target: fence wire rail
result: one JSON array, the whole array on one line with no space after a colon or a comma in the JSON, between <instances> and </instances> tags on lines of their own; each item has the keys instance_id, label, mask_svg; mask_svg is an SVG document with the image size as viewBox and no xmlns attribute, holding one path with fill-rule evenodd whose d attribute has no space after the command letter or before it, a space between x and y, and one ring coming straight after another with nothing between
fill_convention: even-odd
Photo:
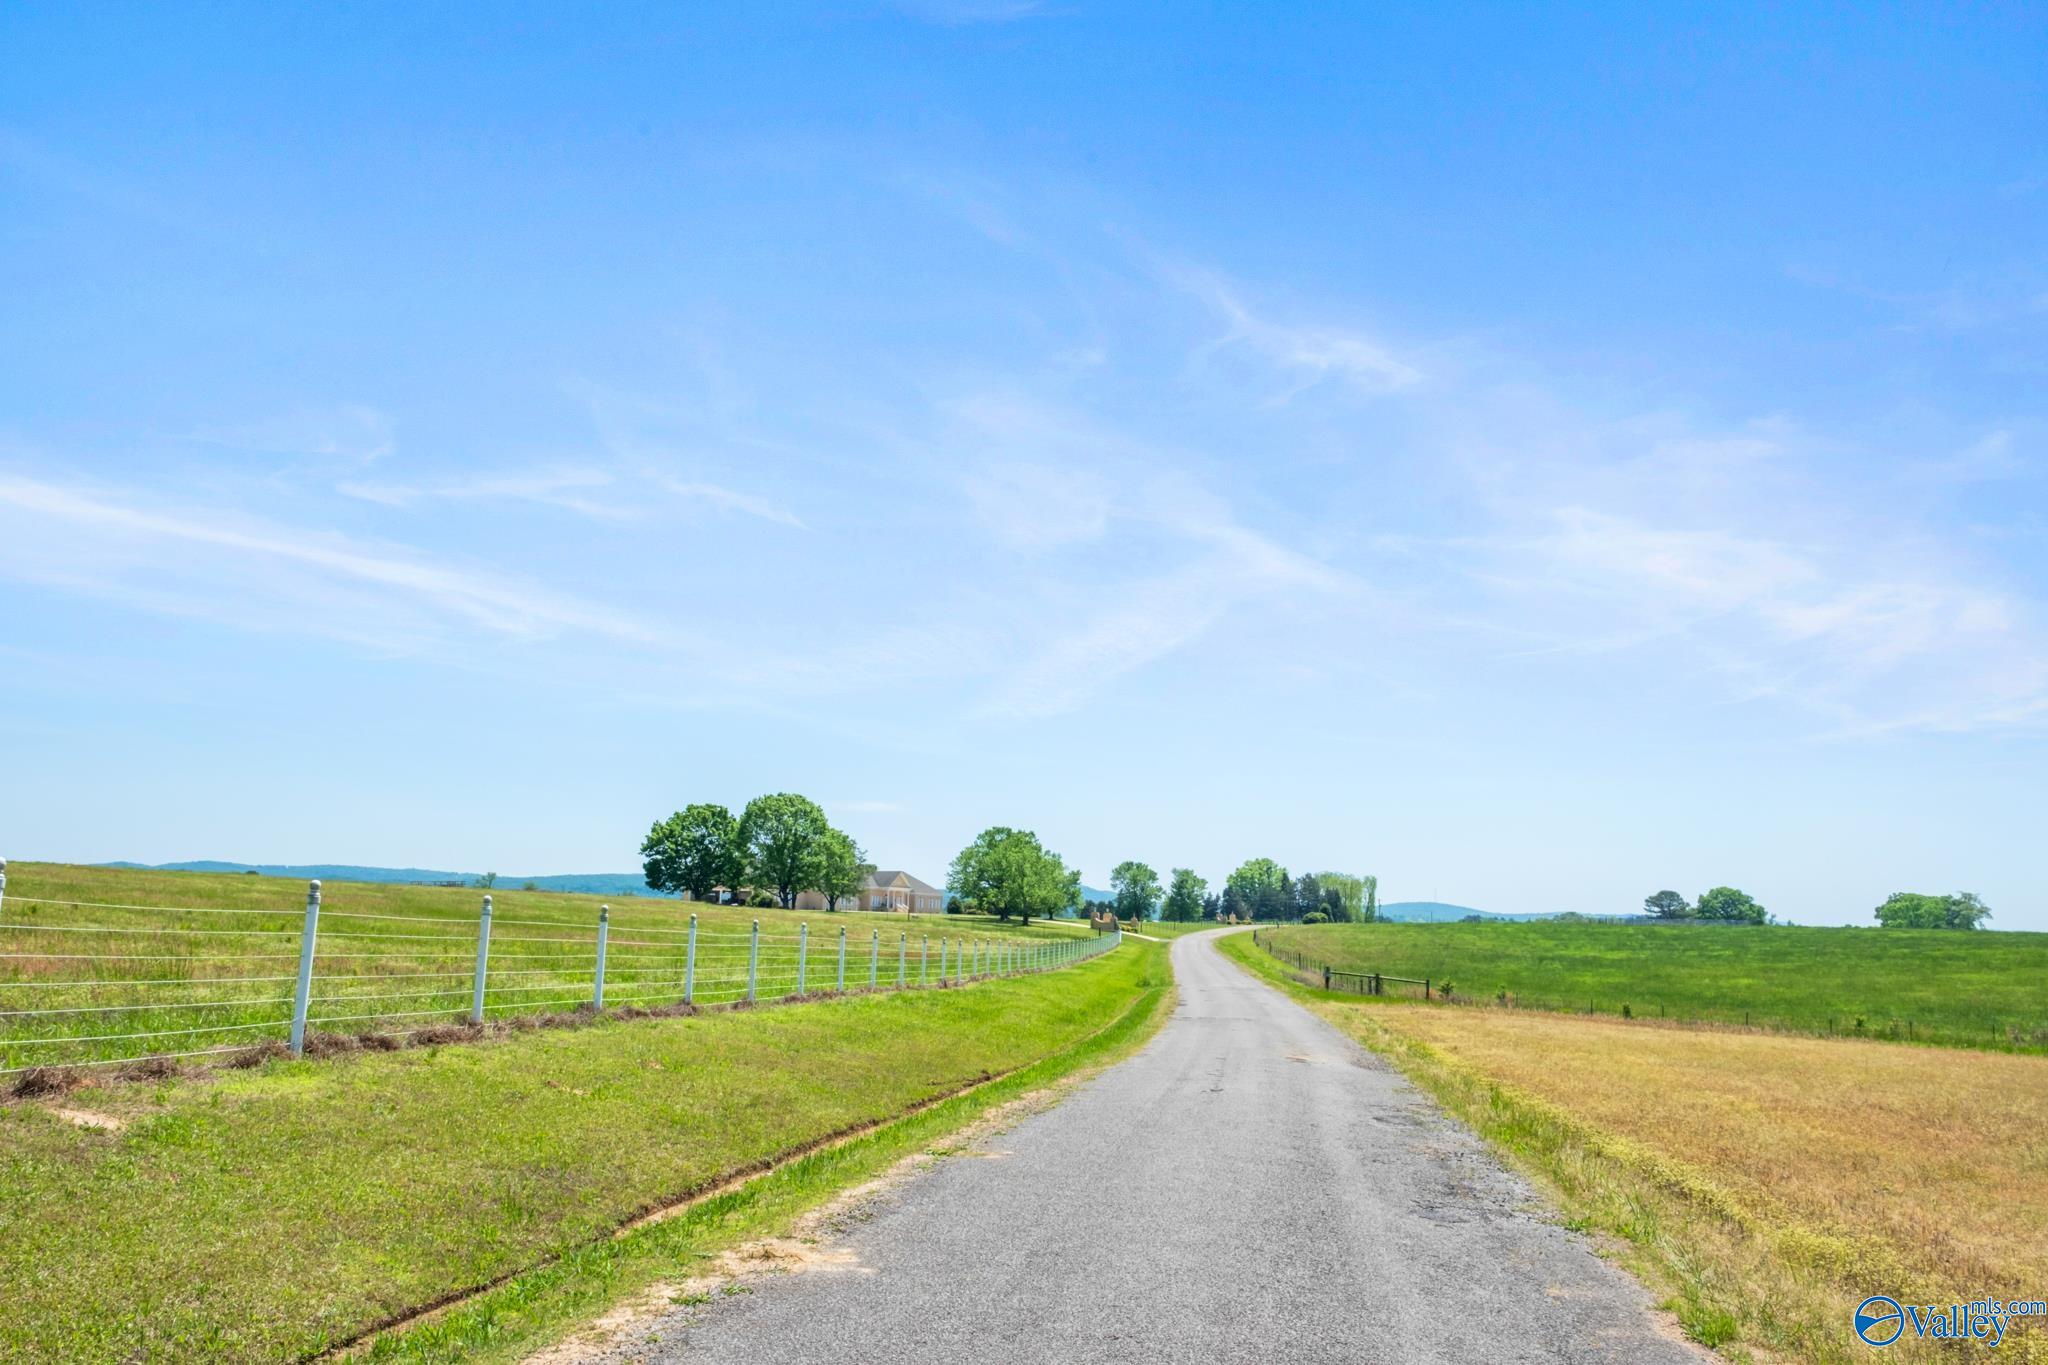
<instances>
[{"instance_id":1,"label":"fence wire rail","mask_svg":"<svg viewBox=\"0 0 2048 1365\"><path fill-rule=\"evenodd\" d=\"M608 904L592 920L493 917L493 896L484 895L474 920L327 907L319 881L309 882L304 907L163 906L6 894L6 860L0 860L0 1077L47 1068L114 1066L160 1058L248 1056L252 1051L300 1054L321 1031L398 1036L559 1011L728 1004L934 987L1058 970L1118 947L1122 934L1056 939L888 928L834 915L815 932L808 920L791 929L702 927L694 913L682 924L613 924ZM361 921L400 922L418 928L355 930ZM240 916L247 927L222 927L226 915ZM249 951L232 953L224 939L240 939Z\"/></svg>"}]
</instances>

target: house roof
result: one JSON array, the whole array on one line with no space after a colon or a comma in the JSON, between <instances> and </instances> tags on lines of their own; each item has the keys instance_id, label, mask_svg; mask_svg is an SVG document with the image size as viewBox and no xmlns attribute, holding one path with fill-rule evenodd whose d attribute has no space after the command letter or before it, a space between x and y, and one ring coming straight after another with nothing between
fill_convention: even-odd
<instances>
[{"instance_id":1,"label":"house roof","mask_svg":"<svg viewBox=\"0 0 2048 1365\"><path fill-rule=\"evenodd\" d=\"M869 885L878 888L897 886L916 892L938 894L941 890L904 871L877 869L869 876Z\"/></svg>"}]
</instances>

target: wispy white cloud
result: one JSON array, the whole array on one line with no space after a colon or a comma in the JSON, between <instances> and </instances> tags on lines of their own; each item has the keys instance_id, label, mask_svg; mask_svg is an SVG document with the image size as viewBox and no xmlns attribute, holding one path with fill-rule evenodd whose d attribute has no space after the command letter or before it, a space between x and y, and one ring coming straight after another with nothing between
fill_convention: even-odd
<instances>
[{"instance_id":1,"label":"wispy white cloud","mask_svg":"<svg viewBox=\"0 0 2048 1365\"><path fill-rule=\"evenodd\" d=\"M1339 571L1281 545L1241 524L1223 501L1178 472L1162 472L1125 491L1109 516L1146 533L1158 555L1178 562L1166 571L1090 582L1062 595L1059 607L1040 622L1037 637L1020 660L1008 665L980 708L986 714L1015 718L1055 716L1081 709L1102 687L1196 645L1241 609L1257 606L1269 611L1295 608L1310 616L1334 596L1352 594L1359 585Z\"/></svg>"},{"instance_id":2,"label":"wispy white cloud","mask_svg":"<svg viewBox=\"0 0 2048 1365\"><path fill-rule=\"evenodd\" d=\"M643 514L641 508L616 501L604 501L588 495L612 488L618 480L608 471L589 468L564 468L517 473L474 475L440 483L412 484L390 482L344 481L336 489L349 497L393 507L409 507L425 501L520 501L553 507L602 520L631 520Z\"/></svg>"},{"instance_id":3,"label":"wispy white cloud","mask_svg":"<svg viewBox=\"0 0 2048 1365\"><path fill-rule=\"evenodd\" d=\"M323 635L386 648L414 646L462 632L526 642L572 633L648 644L659 636L630 616L483 566L459 565L401 547L368 545L342 536L267 523L227 509L158 510L140 490L114 492L0 474L0 574L160 612L215 620L240 627Z\"/></svg>"},{"instance_id":4,"label":"wispy white cloud","mask_svg":"<svg viewBox=\"0 0 2048 1365\"><path fill-rule=\"evenodd\" d=\"M1503 632L1547 634L1551 652L1656 652L1648 657L1688 661L1724 678L1736 699L1776 698L1820 714L1834 734L1906 729L1962 730L2000 727L2038 714L2048 693L2048 646L2035 610L2013 591L1994 585L1948 548L1899 526L1831 525L1798 504L1754 502L1746 519L1681 493L1657 505L1654 491L1599 507L1577 504L1530 510L1531 533L1484 543L1480 573L1505 609Z\"/></svg>"},{"instance_id":5,"label":"wispy white cloud","mask_svg":"<svg viewBox=\"0 0 2048 1365\"><path fill-rule=\"evenodd\" d=\"M1108 527L1110 510L1109 490L1102 479L1091 470L1067 466L1000 461L966 474L961 482L976 518L1007 545L1046 549L1099 538Z\"/></svg>"},{"instance_id":6,"label":"wispy white cloud","mask_svg":"<svg viewBox=\"0 0 2048 1365\"><path fill-rule=\"evenodd\" d=\"M369 465L389 455L395 447L393 422L384 412L370 405L350 403L321 408L308 408L251 421L205 426L190 433L188 439L199 443L252 453L330 461L353 465Z\"/></svg>"},{"instance_id":7,"label":"wispy white cloud","mask_svg":"<svg viewBox=\"0 0 2048 1365\"><path fill-rule=\"evenodd\" d=\"M702 502L719 509L738 513L801 530L808 529L803 521L790 511L765 499L708 482L657 477L655 481L657 485L676 497Z\"/></svg>"},{"instance_id":8,"label":"wispy white cloud","mask_svg":"<svg viewBox=\"0 0 2048 1365\"><path fill-rule=\"evenodd\" d=\"M1217 349L1241 348L1256 354L1280 370L1293 376L1286 398L1328 380L1336 380L1369 397L1390 394L1420 384L1425 377L1423 370L1362 329L1325 323L1281 322L1256 310L1245 299L1240 288L1214 272L1179 266L1160 266L1165 279L1203 304L1226 323L1227 330L1210 344Z\"/></svg>"}]
</instances>

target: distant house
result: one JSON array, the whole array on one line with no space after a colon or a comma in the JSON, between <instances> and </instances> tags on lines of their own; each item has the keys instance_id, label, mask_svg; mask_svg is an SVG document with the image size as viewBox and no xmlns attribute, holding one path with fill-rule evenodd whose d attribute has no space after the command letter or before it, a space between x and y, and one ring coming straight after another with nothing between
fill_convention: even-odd
<instances>
[{"instance_id":1,"label":"distant house","mask_svg":"<svg viewBox=\"0 0 2048 1365\"><path fill-rule=\"evenodd\" d=\"M867 877L861 889L853 896L841 899L840 905L842 909L919 914L939 914L944 912L944 891L904 871L878 869ZM823 895L814 891L799 893L795 905L800 910L823 910L827 909Z\"/></svg>"}]
</instances>

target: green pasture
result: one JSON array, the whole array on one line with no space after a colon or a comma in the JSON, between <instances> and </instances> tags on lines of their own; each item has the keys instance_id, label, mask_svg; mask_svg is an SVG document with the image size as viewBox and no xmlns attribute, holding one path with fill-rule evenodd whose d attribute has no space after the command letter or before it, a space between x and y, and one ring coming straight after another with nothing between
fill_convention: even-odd
<instances>
[{"instance_id":1,"label":"green pasture","mask_svg":"<svg viewBox=\"0 0 2048 1365\"><path fill-rule=\"evenodd\" d=\"M102 1065L152 1054L210 1057L284 1038L290 1016L307 893L306 883L267 877L13 862L0 908L0 1073L41 1066ZM699 922L695 999L728 1004L745 996L750 961L760 999L797 991L798 933L808 931L803 947L806 993L838 989L840 934L846 933L846 989L928 983L988 972L991 947L1027 948L1086 933L1085 926L1035 923L1027 928L975 916L921 916L757 910L660 899L495 890L485 1018L495 1020L583 1008L593 999L600 906L609 903L605 1005L659 1007L682 999L690 919ZM483 893L476 889L333 882L323 886L311 1016L313 1033L405 1035L462 1021L469 1010ZM756 919L763 934L758 952L751 941Z\"/></svg>"},{"instance_id":2,"label":"green pasture","mask_svg":"<svg viewBox=\"0 0 2048 1365\"><path fill-rule=\"evenodd\" d=\"M271 1360L304 1358L434 1303L511 1278L505 1289L393 1344L400 1356L442 1360L498 1354L595 1305L634 1276L685 1275L736 1232L765 1230L732 1200L617 1243L610 1234L636 1216L769 1160L1017 1068L1090 1058L1094 1039L1132 1040L1147 1030L1170 986L1163 948L1130 940L1123 949L1063 971L1020 978L676 1018L601 1019L578 1028L529 1031L473 1043L300 1061L151 1082L124 1082L0 1106L0 1282L9 1286L0 1360ZM863 1171L847 1161L808 1159L799 1194L812 1200Z\"/></svg>"},{"instance_id":3,"label":"green pasture","mask_svg":"<svg viewBox=\"0 0 2048 1365\"><path fill-rule=\"evenodd\" d=\"M1888 1037L1976 1047L2048 1048L2048 934L1999 932L1688 924L1487 923L1321 925L1262 928L1258 936L1291 961L1351 971L1428 979L1466 999L1499 999L1534 1008L1759 1025L1806 1032Z\"/></svg>"}]
</instances>

